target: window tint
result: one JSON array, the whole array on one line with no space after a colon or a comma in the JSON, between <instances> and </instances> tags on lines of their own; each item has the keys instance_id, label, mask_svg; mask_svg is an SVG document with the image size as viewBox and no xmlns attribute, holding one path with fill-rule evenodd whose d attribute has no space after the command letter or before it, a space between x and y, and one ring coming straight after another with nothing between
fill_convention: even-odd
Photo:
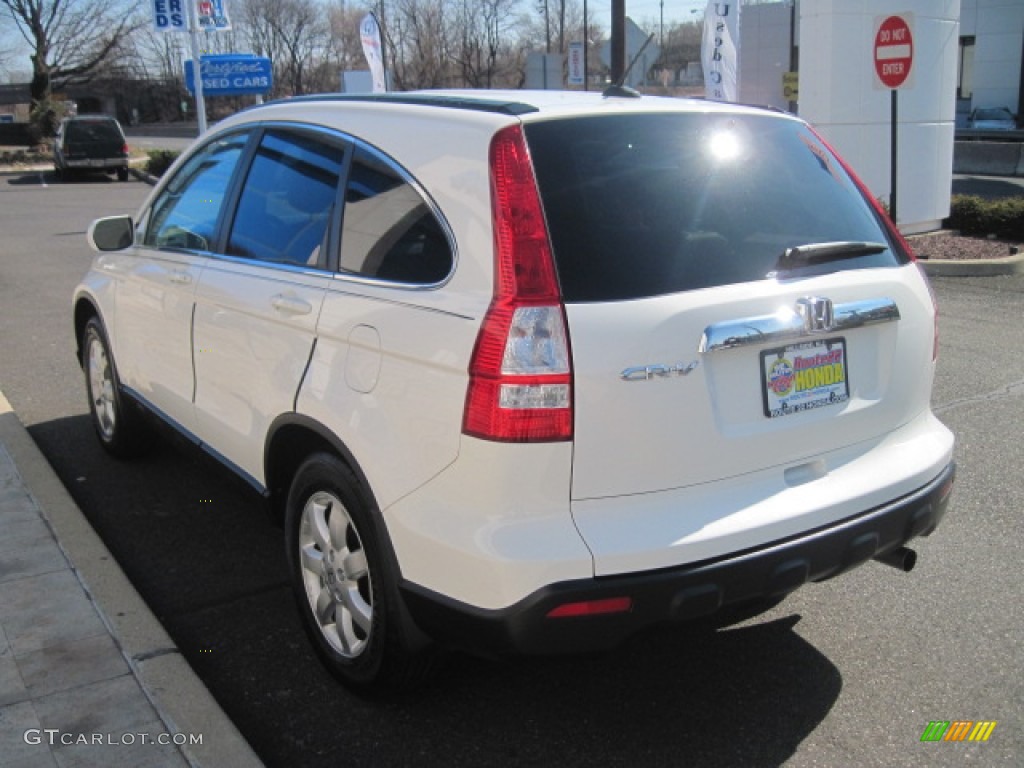
<instances>
[{"instance_id":1,"label":"window tint","mask_svg":"<svg viewBox=\"0 0 1024 768\"><path fill-rule=\"evenodd\" d=\"M344 152L342 148L303 134L269 131L261 140L245 182L227 248L228 254L274 262L322 267L325 254L324 243L337 194Z\"/></svg>"},{"instance_id":2,"label":"window tint","mask_svg":"<svg viewBox=\"0 0 1024 768\"><path fill-rule=\"evenodd\" d=\"M212 249L220 209L234 169L246 144L247 134L239 133L216 140L196 153L178 171L154 203L150 222L144 241L149 246L207 251Z\"/></svg>"},{"instance_id":3,"label":"window tint","mask_svg":"<svg viewBox=\"0 0 1024 768\"><path fill-rule=\"evenodd\" d=\"M834 158L806 127L797 122L769 116L675 115L646 114L529 123L526 128L564 296L571 301L621 300L762 279L776 271L779 257L789 247L823 242L856 241L890 243L875 213ZM803 273L904 263L906 256L890 249L884 252L805 268Z\"/></svg>"},{"instance_id":4,"label":"window tint","mask_svg":"<svg viewBox=\"0 0 1024 768\"><path fill-rule=\"evenodd\" d=\"M453 261L451 247L443 229L426 202L415 188L407 182L397 170L365 150L358 149L354 157L346 188L340 264L340 271L378 279L417 284L432 284L444 280L451 270Z\"/></svg>"}]
</instances>

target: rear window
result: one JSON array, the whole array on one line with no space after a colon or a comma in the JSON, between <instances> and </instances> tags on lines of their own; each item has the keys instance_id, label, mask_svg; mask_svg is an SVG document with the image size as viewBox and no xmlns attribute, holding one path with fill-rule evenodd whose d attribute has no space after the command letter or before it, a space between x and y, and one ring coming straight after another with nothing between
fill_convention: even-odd
<instances>
[{"instance_id":1,"label":"rear window","mask_svg":"<svg viewBox=\"0 0 1024 768\"><path fill-rule=\"evenodd\" d=\"M553 247L563 294L567 302L624 300L775 277L780 256L787 248L818 243L850 241L885 243L885 251L801 268L800 275L847 269L899 265L908 260L889 239L874 210L826 148L801 123L776 117L696 114L645 114L602 116L531 123L525 127Z\"/></svg>"},{"instance_id":2,"label":"rear window","mask_svg":"<svg viewBox=\"0 0 1024 768\"><path fill-rule=\"evenodd\" d=\"M66 132L68 141L114 142L119 143L124 142L121 133L116 123L111 120L90 120L88 121L73 121L68 124Z\"/></svg>"}]
</instances>

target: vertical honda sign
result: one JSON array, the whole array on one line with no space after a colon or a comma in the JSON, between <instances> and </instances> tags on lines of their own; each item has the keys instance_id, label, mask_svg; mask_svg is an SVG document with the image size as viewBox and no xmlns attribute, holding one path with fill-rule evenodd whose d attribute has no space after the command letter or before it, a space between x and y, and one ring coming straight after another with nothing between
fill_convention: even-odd
<instances>
[{"instance_id":1,"label":"vertical honda sign","mask_svg":"<svg viewBox=\"0 0 1024 768\"><path fill-rule=\"evenodd\" d=\"M702 63L705 80L706 98L719 101L736 102L738 98L738 75L740 48L739 25L740 0L709 0L705 13L702 46Z\"/></svg>"},{"instance_id":2,"label":"vertical honda sign","mask_svg":"<svg viewBox=\"0 0 1024 768\"><path fill-rule=\"evenodd\" d=\"M360 24L360 35L363 51L371 71L373 82L373 92L378 93L386 92L387 88L380 28L376 15L371 11L362 20Z\"/></svg>"}]
</instances>

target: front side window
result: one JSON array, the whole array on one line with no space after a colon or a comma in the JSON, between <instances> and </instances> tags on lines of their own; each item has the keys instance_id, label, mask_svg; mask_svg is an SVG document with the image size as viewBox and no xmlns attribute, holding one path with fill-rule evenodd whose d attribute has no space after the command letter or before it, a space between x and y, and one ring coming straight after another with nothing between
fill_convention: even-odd
<instances>
[{"instance_id":1,"label":"front side window","mask_svg":"<svg viewBox=\"0 0 1024 768\"><path fill-rule=\"evenodd\" d=\"M346 185L340 265L341 272L382 280L421 285L435 284L444 280L452 270L453 258L451 246L443 228L424 198L396 169L381 158L363 149L357 149Z\"/></svg>"},{"instance_id":2,"label":"front side window","mask_svg":"<svg viewBox=\"0 0 1024 768\"><path fill-rule=\"evenodd\" d=\"M154 247L204 251L212 250L221 208L236 165L244 149L248 137L247 133L236 133L216 140L202 148L183 165L163 190L153 205L150 221L143 244Z\"/></svg>"},{"instance_id":3,"label":"front side window","mask_svg":"<svg viewBox=\"0 0 1024 768\"><path fill-rule=\"evenodd\" d=\"M345 150L340 146L309 135L271 129L263 136L245 181L228 243L227 254L265 261L315 267L325 265L325 245L331 214L334 209Z\"/></svg>"}]
</instances>

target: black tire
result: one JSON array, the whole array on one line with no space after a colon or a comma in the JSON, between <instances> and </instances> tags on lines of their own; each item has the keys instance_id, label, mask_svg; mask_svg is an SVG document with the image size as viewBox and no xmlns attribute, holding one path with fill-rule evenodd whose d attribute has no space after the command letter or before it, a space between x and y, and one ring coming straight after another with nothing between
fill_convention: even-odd
<instances>
[{"instance_id":1,"label":"black tire","mask_svg":"<svg viewBox=\"0 0 1024 768\"><path fill-rule=\"evenodd\" d=\"M129 171L127 167L121 167L116 170L117 179L123 182L128 180L129 176Z\"/></svg>"},{"instance_id":2,"label":"black tire","mask_svg":"<svg viewBox=\"0 0 1024 768\"><path fill-rule=\"evenodd\" d=\"M140 414L132 407L126 407L121 391L116 367L102 323L97 317L91 317L84 327L81 344L83 368L92 422L102 447L110 454L121 459L132 458L144 454L151 443L149 431Z\"/></svg>"},{"instance_id":3,"label":"black tire","mask_svg":"<svg viewBox=\"0 0 1024 768\"><path fill-rule=\"evenodd\" d=\"M383 550L372 515L378 514L351 470L333 454L319 453L311 455L297 470L286 501L285 532L288 567L296 602L306 631L326 668L342 683L362 694L409 688L427 678L434 656L431 648L407 641L393 566Z\"/></svg>"}]
</instances>

